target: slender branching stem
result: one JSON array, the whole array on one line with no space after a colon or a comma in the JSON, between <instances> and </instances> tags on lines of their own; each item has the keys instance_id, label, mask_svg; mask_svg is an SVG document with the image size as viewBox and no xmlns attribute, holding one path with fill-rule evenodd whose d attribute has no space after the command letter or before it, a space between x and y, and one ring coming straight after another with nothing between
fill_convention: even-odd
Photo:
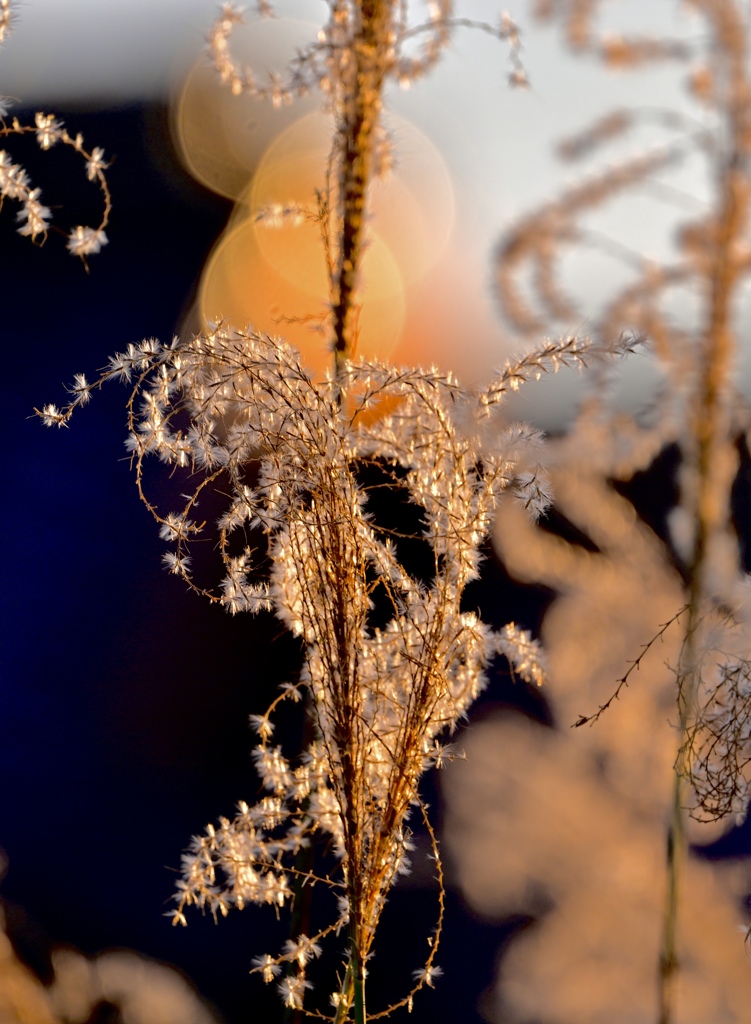
<instances>
[{"instance_id":1,"label":"slender branching stem","mask_svg":"<svg viewBox=\"0 0 751 1024\"><path fill-rule=\"evenodd\" d=\"M381 110L381 94L385 72L384 54L387 46L394 5L386 0L362 0L359 4L359 23L350 55L349 79L346 83L349 95L341 107L335 143L340 161L340 190L339 199L341 218L338 261L335 273L333 317L334 350L337 373L353 352L357 312L355 300L362 253L367 188L370 182L375 135Z\"/></svg>"},{"instance_id":2,"label":"slender branching stem","mask_svg":"<svg viewBox=\"0 0 751 1024\"><path fill-rule=\"evenodd\" d=\"M677 947L677 921L682 871L687 852L687 842L683 793L685 786L685 770L677 763L673 778L671 808L667 834L667 883L663 914L661 945L658 967L659 1024L673 1024L675 1017L676 995L679 966ZM683 738L686 734L687 721L682 721L680 733ZM680 757L686 752L683 745Z\"/></svg>"},{"instance_id":3,"label":"slender branching stem","mask_svg":"<svg viewBox=\"0 0 751 1024\"><path fill-rule=\"evenodd\" d=\"M343 1024L347 1019L353 996L353 962L351 958L348 962L333 1024Z\"/></svg>"},{"instance_id":4,"label":"slender branching stem","mask_svg":"<svg viewBox=\"0 0 751 1024\"><path fill-rule=\"evenodd\" d=\"M659 1024L674 1024L676 1008L676 983L679 966L677 954L677 916L682 868L687 854L684 801L681 797L685 779L691 776L690 734L695 718L700 665L699 633L707 602L713 599L708 573L711 563L713 541L727 530L732 476L729 460L721 458L721 448L729 443L730 428L725 394L737 345L732 328L732 304L738 277L738 266L732 255L745 227L749 195L743 173L745 151L748 147L749 87L745 72L745 47L735 37L730 44L722 36L724 23L717 23L718 48L727 61L727 95L724 101L728 135L726 154L718 176L719 210L713 229L714 242L708 280L708 314L699 354L692 429L693 450L689 451L689 485L688 502L694 524L694 542L689 568L689 610L686 638L678 674L679 738L668 839L668 877L659 968Z\"/></svg>"},{"instance_id":5,"label":"slender branching stem","mask_svg":"<svg viewBox=\"0 0 751 1024\"><path fill-rule=\"evenodd\" d=\"M684 780L680 772L675 772L673 782L673 793L667 839L667 868L668 880L663 919L662 943L658 968L659 994L659 1024L672 1024L674 1019L675 993L679 967L677 952L677 916L682 866L687 848L682 795Z\"/></svg>"},{"instance_id":6,"label":"slender branching stem","mask_svg":"<svg viewBox=\"0 0 751 1024\"><path fill-rule=\"evenodd\" d=\"M360 949L361 941L359 930L356 925L353 925L351 940L352 954L353 1000L354 1020L356 1024L366 1024L365 991L365 975L364 958Z\"/></svg>"}]
</instances>

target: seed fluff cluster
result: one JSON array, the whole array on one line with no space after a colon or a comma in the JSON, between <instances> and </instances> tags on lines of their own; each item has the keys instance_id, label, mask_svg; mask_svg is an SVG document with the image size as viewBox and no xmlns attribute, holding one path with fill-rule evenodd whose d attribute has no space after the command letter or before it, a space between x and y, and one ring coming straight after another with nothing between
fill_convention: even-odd
<instances>
[{"instance_id":1,"label":"seed fluff cluster","mask_svg":"<svg viewBox=\"0 0 751 1024\"><path fill-rule=\"evenodd\" d=\"M173 919L185 924L184 908L193 904L216 915L250 903L284 906L301 887L320 883L339 897L330 923L313 936L296 935L279 954L260 957L254 965L268 983L276 978L287 1006L300 1007L307 988L306 964L319 953L321 940L346 925L366 959L389 890L399 873L408 871L410 811L426 814L417 792L421 773L451 757L443 743L484 685L486 665L502 653L520 678L538 686L544 679L543 658L535 640L513 623L494 631L461 603L468 584L475 579L499 495L508 490L536 517L548 504L548 486L540 462L541 435L527 426L503 424L497 414L506 394L545 372L587 361L589 342L567 337L505 368L483 392L467 392L447 373L347 361L338 373L318 382L303 367L296 352L280 340L214 323L200 336L163 346L151 339L115 356L94 384L77 375L67 407L46 406L38 413L48 425L65 425L74 409L109 378L136 379L129 405L131 432L128 442L142 495L144 459L152 454L185 474L191 490L181 511L164 513L147 501L172 549L165 557L168 568L232 613L271 610L301 642L304 663L298 680L285 686L268 711L251 719L259 740L253 756L264 789L261 798L195 839L185 857ZM214 590L197 581L190 560L190 543L214 529L199 519L198 506L212 488L227 501L215 529L224 577ZM273 711L283 700L306 700L313 737L295 764L274 743ZM419 526L406 533L386 509L390 500L416 509ZM299 854L314 845L325 848L325 871L301 870ZM416 988L439 977L433 940L428 961L416 974ZM352 999L346 976L333 998L338 1021ZM416 547L422 552L421 571L406 568Z\"/></svg>"},{"instance_id":2,"label":"seed fluff cluster","mask_svg":"<svg viewBox=\"0 0 751 1024\"><path fill-rule=\"evenodd\" d=\"M68 231L66 246L69 252L85 261L87 256L98 253L108 241L105 230L108 223L111 206L109 188L104 173L107 167L102 149L96 146L91 152L85 148L82 135L71 136L61 122L52 115L36 112L34 125L23 124L16 118L8 120L9 110L13 103L11 99L0 95L0 139L19 135L34 134L41 150L46 151L58 143L71 148L84 159L87 179L97 184L103 198L103 210L99 225L95 228L79 225ZM41 188L33 186L25 168L15 161L7 150L0 148L0 208L6 198L18 201L21 207L17 214L18 233L29 238L33 242L46 240L52 210L41 201ZM15 4L9 0L0 0L0 46L4 43L10 33L15 20Z\"/></svg>"}]
</instances>

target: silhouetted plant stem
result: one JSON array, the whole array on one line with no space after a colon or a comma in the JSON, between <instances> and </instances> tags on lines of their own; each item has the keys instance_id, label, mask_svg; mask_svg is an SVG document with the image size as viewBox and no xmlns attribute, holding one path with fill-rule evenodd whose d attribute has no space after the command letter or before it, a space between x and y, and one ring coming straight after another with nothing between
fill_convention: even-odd
<instances>
[{"instance_id":1,"label":"silhouetted plant stem","mask_svg":"<svg viewBox=\"0 0 751 1024\"><path fill-rule=\"evenodd\" d=\"M361 260L366 194L371 174L375 134L381 110L381 94L385 71L383 56L393 15L393 4L384 0L363 0L359 5L360 25L350 55L351 66L348 99L343 104L337 128L338 140L337 149L341 156L339 201L341 218L338 258L334 292L333 322L335 359L337 371L353 353L357 310L354 303Z\"/></svg>"},{"instance_id":2,"label":"silhouetted plant stem","mask_svg":"<svg viewBox=\"0 0 751 1024\"><path fill-rule=\"evenodd\" d=\"M659 1024L673 1024L675 1008L679 963L677 953L677 916L682 870L687 850L683 803L684 774L677 766L673 778L671 812L667 833L667 884L663 918L661 946L658 967ZM686 734L682 728L681 737Z\"/></svg>"},{"instance_id":3,"label":"silhouetted plant stem","mask_svg":"<svg viewBox=\"0 0 751 1024\"><path fill-rule=\"evenodd\" d=\"M354 989L354 1016L355 1024L366 1024L365 999L365 994L364 979L361 977L355 980Z\"/></svg>"},{"instance_id":4,"label":"silhouetted plant stem","mask_svg":"<svg viewBox=\"0 0 751 1024\"><path fill-rule=\"evenodd\" d=\"M290 939L297 940L301 935L311 935L312 895L312 885L308 883L314 867L315 855L315 846L312 840L299 849L295 862L295 877L290 925ZM316 737L315 721L309 693L307 690L304 699L304 719L302 749L307 749ZM285 1024L303 1024L304 1016L302 1008L293 1008L288 1006L285 1011ZM304 805L309 807L309 800Z\"/></svg>"},{"instance_id":5,"label":"silhouetted plant stem","mask_svg":"<svg viewBox=\"0 0 751 1024\"><path fill-rule=\"evenodd\" d=\"M338 1004L333 1024L343 1024L347 1019L349 1008L351 1004L353 995L353 969L351 958L347 966L345 976L340 995L340 1000Z\"/></svg>"},{"instance_id":6,"label":"silhouetted plant stem","mask_svg":"<svg viewBox=\"0 0 751 1024\"><path fill-rule=\"evenodd\" d=\"M355 1024L366 1024L365 993L364 968L364 959L361 954L359 930L355 924L352 930L352 962L353 966L352 973L353 978L354 1012L354 1018Z\"/></svg>"},{"instance_id":7,"label":"silhouetted plant stem","mask_svg":"<svg viewBox=\"0 0 751 1024\"><path fill-rule=\"evenodd\" d=\"M353 1009L355 1024L366 1024L364 958L360 949L360 930L353 924L350 929L350 956L335 1017L334 1024L343 1024L348 1019L349 1009Z\"/></svg>"},{"instance_id":8,"label":"silhouetted plant stem","mask_svg":"<svg viewBox=\"0 0 751 1024\"><path fill-rule=\"evenodd\" d=\"M735 468L730 460L721 456L721 449L729 444L728 407L722 396L729 382L731 361L736 348L731 322L731 304L738 275L731 256L746 217L747 191L739 177L740 151L734 147L720 175L721 204L715 230L713 269L709 281L709 315L700 354L694 416L693 451L693 517L695 532L690 569L688 625L679 675L679 752L676 760L670 823L668 830L668 877L661 953L659 962L660 1024L671 1024L674 1019L676 982L679 969L677 954L677 911L680 892L680 878L687 851L682 793L684 780L691 776L691 730L694 722L700 657L697 648L697 635L707 598L712 597L706 577L712 554L712 540L728 528L730 494ZM731 117L734 133L742 127Z\"/></svg>"}]
</instances>

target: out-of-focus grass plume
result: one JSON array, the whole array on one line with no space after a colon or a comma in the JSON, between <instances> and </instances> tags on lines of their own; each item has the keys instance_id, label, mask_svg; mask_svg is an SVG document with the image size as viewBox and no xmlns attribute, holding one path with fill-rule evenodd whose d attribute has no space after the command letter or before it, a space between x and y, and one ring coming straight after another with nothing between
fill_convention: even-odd
<instances>
[{"instance_id":1,"label":"out-of-focus grass plume","mask_svg":"<svg viewBox=\"0 0 751 1024\"><path fill-rule=\"evenodd\" d=\"M511 574L523 581L545 584L559 593L543 623L543 640L549 659L548 698L555 726L551 729L510 711L471 727L463 739L468 759L452 765L444 778L447 803L447 841L463 891L476 911L489 916L528 915L538 918L515 939L501 961L497 986L488 1004L493 1020L511 1022L538 1019L554 1024L628 1024L655 1019L657 963L665 885L665 824L669 811L676 744L674 673L665 664L678 658L681 627L674 623L647 653L614 704L590 727L571 729L577 719L605 704L632 660L655 634L657 624L671 620L683 601L681 582L658 540L637 517L631 504L594 473L568 468L554 474L557 510L592 542L593 551L533 527L508 504L501 512L494 541ZM679 912L681 968L677 1020L682 1024L739 1024L746 1020L751 992L751 974L742 935L741 896L748 881L748 868L738 862L710 863L691 856L686 864ZM693 841L712 840L723 826L693 825Z\"/></svg>"}]
</instances>

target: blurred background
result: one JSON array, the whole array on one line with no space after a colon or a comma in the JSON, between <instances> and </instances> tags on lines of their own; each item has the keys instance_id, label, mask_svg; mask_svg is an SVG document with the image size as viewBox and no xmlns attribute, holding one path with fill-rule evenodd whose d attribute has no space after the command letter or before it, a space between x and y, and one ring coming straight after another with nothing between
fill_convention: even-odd
<instances>
[{"instance_id":1,"label":"blurred background","mask_svg":"<svg viewBox=\"0 0 751 1024\"><path fill-rule=\"evenodd\" d=\"M28 0L0 54L0 93L18 98L12 113L25 123L39 110L52 112L106 155L113 206L107 247L84 268L54 230L41 248L16 235L12 202L0 211L0 274L4 299L0 330L6 363L0 424L4 445L2 596L4 629L0 723L0 844L8 861L0 892L16 953L46 983L53 978L53 950L68 947L89 956L124 948L177 967L213 1009L176 1012L167 993L158 1010L69 1009L69 1020L202 1020L212 1013L231 1024L282 1019L277 995L248 973L252 956L280 947L287 934L271 910L248 909L216 924L194 913L187 929L173 929L165 916L188 837L256 792L246 716L265 710L278 685L297 673L298 651L276 621L230 616L200 600L161 568L162 543L135 490L124 448L126 391L113 385L64 431L44 431L33 407L64 400L64 387L78 371L91 378L113 352L147 336L167 339L206 317L224 316L291 337L316 367L327 361L320 334L279 317L315 314L323 298L315 238L307 227L274 232L256 226L252 210L267 202L307 202L321 180L328 128L314 97L280 110L224 95L205 68L201 47L216 6L206 0ZM608 946L591 921L639 946L641 932L618 925L631 883L654 894L660 858L644 877L627 866L651 861L662 840L660 795L667 754L646 771L644 753L660 743L631 718L632 745L617 756L618 727L582 740L567 727L593 694L575 669L550 694L530 693L498 664L459 744L477 756L451 768L446 791L430 776L425 787L449 855L442 981L415 1005L416 1021L585 1020L588 1010L564 992L591 988L598 961L585 952L546 979L518 953L514 976L541 996L536 1005L498 995L499 962L557 906L586 907L580 930L557 935L533 963L556 964L555 950L578 948L576 933L601 950ZM364 278L373 321L363 329L362 351L401 361L438 363L473 385L530 342L504 328L492 287L492 254L513 219L554 193L563 175L551 152L554 140L618 104L682 105L681 82L663 68L623 78L567 56L555 29L535 26L521 0L509 10L521 27L529 89L510 90L504 45L480 32L458 31L446 60L429 79L387 98L397 164L390 181L376 187L374 237ZM418 856L414 873L393 892L373 966L372 1007L403 991L435 920L436 897L430 871ZM751 848L746 826L702 839L706 863L727 865L696 882L697 900L730 908L715 926L737 952L732 982L745 999L750 988L742 941L746 881L739 857ZM539 633L544 614L564 588L560 575L510 568L489 549L485 573L469 599L497 626L511 619ZM3 144L28 170L60 228L98 222L99 196L70 152L40 153L32 138ZM637 529L631 547L612 556L631 588L601 593L598 607L618 619L649 587L656 616L669 610L675 571ZM237 37L238 52L273 69L316 33L327 7L313 0L278 2L279 20L252 26ZM558 434L570 419L582 391L575 377L565 375L532 387L509 411ZM675 456L668 451L657 466L622 488L659 536L674 493ZM569 284L578 297L601 304L615 272L597 261L572 267ZM624 409L646 402L654 378L646 356L637 356L622 371L618 394ZM551 513L545 530L590 553L587 515L574 505ZM604 663L594 661L606 690L650 626L645 620ZM581 897L582 856L608 850L600 895ZM663 31L690 31L673 8L631 2L629 17L649 14ZM639 713L667 718L664 677ZM649 219L644 245L660 258L668 232ZM610 995L644 984L648 963L636 980L607 974ZM495 5L479 0L462 4L462 15L497 18ZM632 841L631 860L612 872L612 851ZM634 225L618 210L604 227L616 233ZM743 1019L702 1003L704 1020ZM607 955L611 967L632 955L617 943ZM597 1001L592 1020L621 1019ZM546 778L565 787L551 804ZM168 493L155 471L152 494ZM560 815L565 806L592 812Z\"/></svg>"}]
</instances>

